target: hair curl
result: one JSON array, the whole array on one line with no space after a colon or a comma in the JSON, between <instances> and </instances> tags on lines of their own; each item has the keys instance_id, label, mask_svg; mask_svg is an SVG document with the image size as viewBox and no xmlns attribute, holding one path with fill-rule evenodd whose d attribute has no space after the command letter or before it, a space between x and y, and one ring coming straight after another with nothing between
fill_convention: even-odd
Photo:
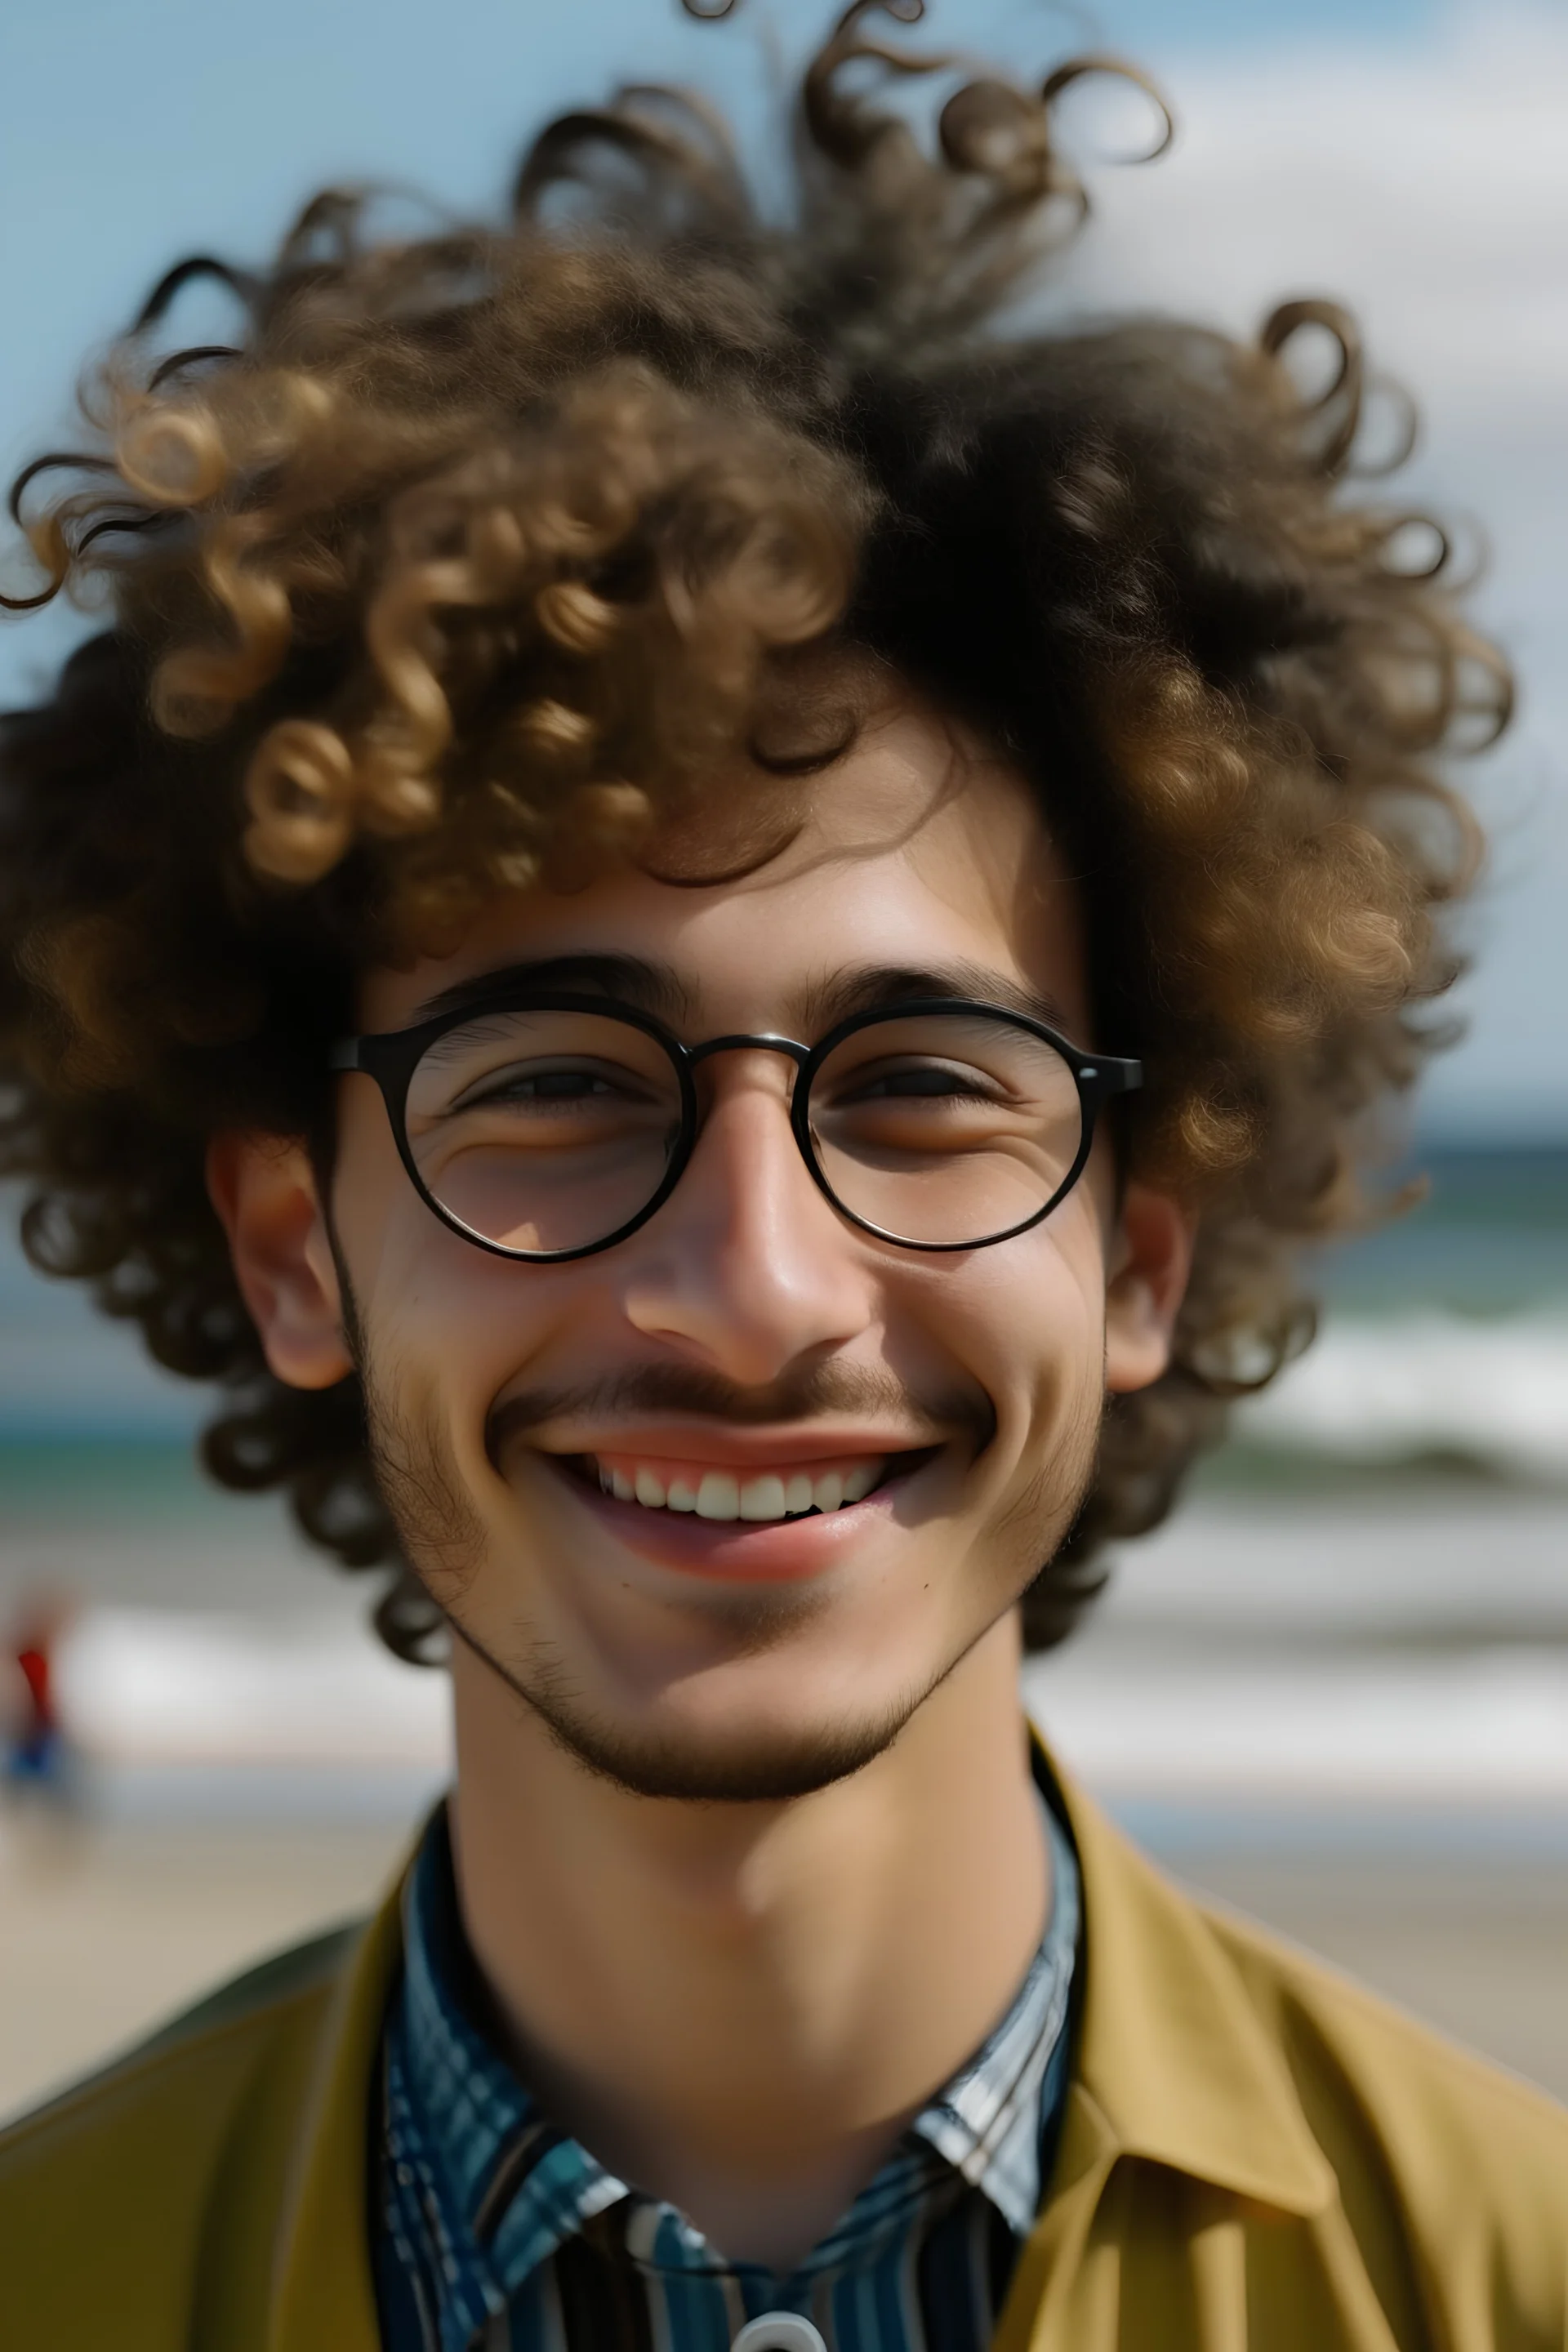
<instances>
[{"instance_id":1,"label":"hair curl","mask_svg":"<svg viewBox=\"0 0 1568 2352\"><path fill-rule=\"evenodd\" d=\"M1355 335L1330 304L1287 304L1253 345L1155 320L1049 332L1004 322L1087 202L1057 148L1051 110L1084 58L1030 91L997 77L963 81L941 110L933 152L863 79L946 66L871 42L858 0L807 68L797 110L797 211L784 226L760 217L722 124L694 99L641 88L547 125L526 154L509 226L377 240L367 197L336 190L314 200L262 275L198 257L169 273L85 400L92 439L29 467L12 497L44 584L108 597L113 623L69 659L49 700L5 718L0 750L0 1168L32 1181L23 1237L37 1265L89 1281L108 1312L137 1320L157 1361L227 1391L205 1460L233 1487L286 1486L303 1530L350 1567L395 1567L377 1622L395 1650L416 1655L436 1620L406 1572L368 1459L359 1382L300 1394L268 1372L203 1184L205 1141L228 1125L320 1138L330 1118L323 1048L347 1019L355 971L454 939L487 894L586 875L700 795L751 725L760 679L781 649L829 640L867 648L999 744L1034 781L1082 880L1100 1032L1149 1071L1121 1131L1129 1165L1197 1205L1197 1257L1169 1372L1107 1412L1097 1486L1073 1537L1028 1596L1030 1642L1059 1640L1098 1585L1097 1547L1156 1524L1237 1391L1262 1384L1310 1335L1297 1271L1301 1244L1352 1220L1375 1108L1408 1083L1443 1033L1418 1014L1458 969L1441 914L1475 869L1475 826L1435 762L1507 717L1507 673L1466 625L1440 533L1417 565L1405 509L1345 487L1363 399ZM240 341L155 356L153 331L191 276L222 278L245 320ZM1314 327L1338 350L1337 380L1305 398L1281 354Z\"/></svg>"}]
</instances>

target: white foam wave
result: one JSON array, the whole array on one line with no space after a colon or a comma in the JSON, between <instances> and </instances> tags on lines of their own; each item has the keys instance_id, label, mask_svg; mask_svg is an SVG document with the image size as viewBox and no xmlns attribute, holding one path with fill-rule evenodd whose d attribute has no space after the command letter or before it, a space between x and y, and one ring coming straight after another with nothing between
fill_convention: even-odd
<instances>
[{"instance_id":1,"label":"white foam wave","mask_svg":"<svg viewBox=\"0 0 1568 2352\"><path fill-rule=\"evenodd\" d=\"M1568 1650L1555 1644L1506 1643L1453 1652L1339 1654L1301 1644L1251 1645L1233 1656L1202 1643L1107 1639L1031 1662L1025 1686L1040 1720L1072 1766L1106 1794L1189 1795L1209 1791L1271 1795L1542 1801L1568 1800ZM87 1614L61 1654L62 1700L87 1761L96 1805L113 1811L239 1815L266 1812L412 1816L452 1769L446 1677L401 1670L363 1634L320 1621L287 1624L159 1612L104 1611Z\"/></svg>"},{"instance_id":2,"label":"white foam wave","mask_svg":"<svg viewBox=\"0 0 1568 2352\"><path fill-rule=\"evenodd\" d=\"M1368 1464L1394 1463L1441 1454L1469 1459L1500 1473L1568 1484L1568 1318L1557 1313L1487 1323L1428 1312L1378 1323L1345 1319L1330 1323L1311 1349L1267 1392L1237 1412L1238 1436Z\"/></svg>"},{"instance_id":3,"label":"white foam wave","mask_svg":"<svg viewBox=\"0 0 1568 2352\"><path fill-rule=\"evenodd\" d=\"M324 1617L270 1619L107 1607L86 1612L62 1646L59 1691L67 1722L91 1755L104 1761L195 1766L214 1763L443 1767L450 1758L449 1704L445 1676L401 1666L357 1624Z\"/></svg>"}]
</instances>

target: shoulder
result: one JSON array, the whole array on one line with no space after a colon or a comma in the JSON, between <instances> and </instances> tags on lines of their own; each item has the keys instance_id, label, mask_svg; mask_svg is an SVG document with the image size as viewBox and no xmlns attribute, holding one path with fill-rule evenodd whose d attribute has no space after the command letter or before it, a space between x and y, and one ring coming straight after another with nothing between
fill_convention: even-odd
<instances>
[{"instance_id":1,"label":"shoulder","mask_svg":"<svg viewBox=\"0 0 1568 2352\"><path fill-rule=\"evenodd\" d=\"M1568 2345L1568 2113L1533 2088L1461 2050L1266 1930L1197 1900L1147 1861L1079 1790L1062 1785L1085 1880L1086 1960L1075 2083L1078 2161L1105 2183L1106 2229L1151 2289L1181 2243L1194 2263L1219 2211L1236 2240L1234 2340L1365 2347L1444 2345L1468 2352L1564 2352Z\"/></svg>"},{"instance_id":2,"label":"shoulder","mask_svg":"<svg viewBox=\"0 0 1568 2352\"><path fill-rule=\"evenodd\" d=\"M1494 2293L1502 2282L1531 2308L1560 2314L1568 2280L1568 2111L1529 2084L1459 2047L1328 1967L1242 1919L1204 1906L1202 1916L1245 1986L1250 2006L1289 2071L1305 2121L1339 2181L1342 2207L1363 2245L1407 2237L1428 2277L1448 2286L1450 2302Z\"/></svg>"},{"instance_id":3,"label":"shoulder","mask_svg":"<svg viewBox=\"0 0 1568 2352\"><path fill-rule=\"evenodd\" d=\"M153 2352L189 2341L204 2227L219 2174L235 2163L237 2141L258 2191L245 2201L258 2215L273 2204L264 2187L268 2169L282 2174L291 2126L302 2100L323 2019L363 1936L353 1926L285 1952L225 1986L109 2067L0 2131L0 2334L8 2347L92 2340L105 2326L126 2352Z\"/></svg>"},{"instance_id":4,"label":"shoulder","mask_svg":"<svg viewBox=\"0 0 1568 2352\"><path fill-rule=\"evenodd\" d=\"M104 2068L0 2129L0 2200L60 2154L91 2148L106 2136L158 2135L170 2128L199 2129L204 2123L223 2118L247 2071L300 2030L328 1999L361 1930L346 1927L277 1955L227 1983Z\"/></svg>"}]
</instances>

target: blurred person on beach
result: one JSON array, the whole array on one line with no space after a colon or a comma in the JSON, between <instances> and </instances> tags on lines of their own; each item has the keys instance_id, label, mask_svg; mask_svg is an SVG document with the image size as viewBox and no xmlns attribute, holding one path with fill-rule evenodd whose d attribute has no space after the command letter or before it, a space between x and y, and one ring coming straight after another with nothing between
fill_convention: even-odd
<instances>
[{"instance_id":1,"label":"blurred person on beach","mask_svg":"<svg viewBox=\"0 0 1568 2352\"><path fill-rule=\"evenodd\" d=\"M1100 1589L1099 1549L1158 1524L1227 1412L1310 1339L1302 1251L1367 1220L1389 1119L1434 1049L1477 838L1447 760L1507 718L1507 673L1469 626L1440 533L1354 476L1364 375L1352 328L1327 301L1288 301L1248 345L1180 321L1043 326L1026 305L1088 203L1060 149L1058 100L1087 73L1133 69L1080 58L1032 83L889 42L919 2L858 0L808 65L794 110L795 209L762 216L722 118L700 97L638 85L545 126L522 160L510 222L393 237L363 194L316 197L267 270L195 257L164 277L90 392L82 443L26 467L12 502L42 574L12 605L97 594L111 617L0 743L1 1132L32 1258L139 1321L159 1362L223 1391L204 1459L234 1488L286 1487L305 1532L350 1569L386 1570L375 1623L399 1655L450 1672L458 1778L377 1916L230 1984L143 2050L0 2137L0 2306L6 2346L795 2352L1539 2352L1568 2342L1568 2116L1158 1874L1075 1788L1020 1708L1020 1656L1064 1639ZM192 277L228 289L233 338L183 349L172 321ZM1307 393L1295 353L1315 337L1334 363ZM884 95L940 89L929 123Z\"/></svg>"},{"instance_id":2,"label":"blurred person on beach","mask_svg":"<svg viewBox=\"0 0 1568 2352\"><path fill-rule=\"evenodd\" d=\"M41 1797L58 1804L68 1800L73 1792L70 1748L59 1707L57 1686L58 1649L74 1613L68 1601L52 1593L27 1597L16 1612L5 1643L14 1670L14 1700L0 1783L13 1799Z\"/></svg>"}]
</instances>

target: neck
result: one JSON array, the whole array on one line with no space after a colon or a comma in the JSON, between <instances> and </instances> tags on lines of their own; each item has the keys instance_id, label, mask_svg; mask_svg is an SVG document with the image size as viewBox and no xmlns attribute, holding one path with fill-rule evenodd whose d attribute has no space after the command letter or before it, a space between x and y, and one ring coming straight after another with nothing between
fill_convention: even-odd
<instances>
[{"instance_id":1,"label":"neck","mask_svg":"<svg viewBox=\"0 0 1568 2352\"><path fill-rule=\"evenodd\" d=\"M1050 1889L1017 1693L1017 1630L1008 1618L970 1653L881 1756L843 1782L791 1802L695 1805L635 1797L582 1769L479 1658L454 1645L458 1780L451 1813L459 1896L470 1943L512 2034L524 2076L557 2121L618 2176L680 2208L728 2255L784 2268L811 2247L874 2172L900 2132L1004 2014L1042 1932Z\"/></svg>"}]
</instances>

